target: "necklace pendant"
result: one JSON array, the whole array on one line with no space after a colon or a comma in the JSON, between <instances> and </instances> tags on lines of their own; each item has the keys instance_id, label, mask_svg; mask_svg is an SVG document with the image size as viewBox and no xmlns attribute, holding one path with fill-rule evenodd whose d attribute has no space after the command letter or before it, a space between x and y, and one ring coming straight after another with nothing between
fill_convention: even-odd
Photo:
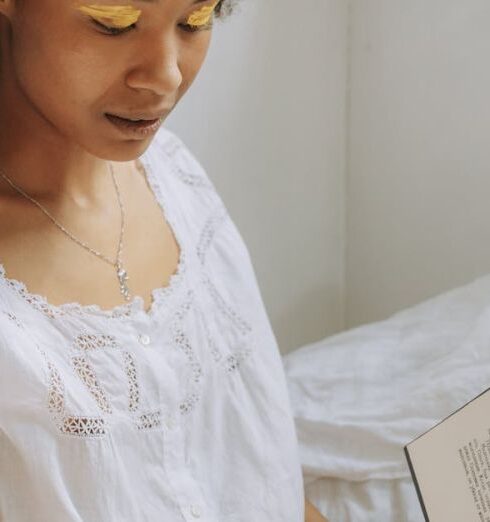
<instances>
[{"instance_id":1,"label":"necklace pendant","mask_svg":"<svg viewBox=\"0 0 490 522\"><path fill-rule=\"evenodd\" d=\"M129 278L126 271L119 262L116 266L117 274L119 281L121 294L125 297L126 300L129 300L131 296L130 297L130 292L126 282Z\"/></svg>"}]
</instances>

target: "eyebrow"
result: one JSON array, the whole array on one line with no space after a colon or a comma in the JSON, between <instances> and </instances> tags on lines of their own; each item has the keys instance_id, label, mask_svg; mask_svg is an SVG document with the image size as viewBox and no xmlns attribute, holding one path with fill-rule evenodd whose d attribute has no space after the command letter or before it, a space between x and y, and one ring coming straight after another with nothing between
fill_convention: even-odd
<instances>
[{"instance_id":1,"label":"eyebrow","mask_svg":"<svg viewBox=\"0 0 490 522\"><path fill-rule=\"evenodd\" d=\"M131 0L135 3L155 3L159 0ZM206 1L208 0L195 0L191 3L194 4L201 3Z\"/></svg>"},{"instance_id":2,"label":"eyebrow","mask_svg":"<svg viewBox=\"0 0 490 522\"><path fill-rule=\"evenodd\" d=\"M131 0L131 3L135 4L142 3L153 4L158 2L160 0ZM205 2L209 0L194 0L192 3L192 5ZM113 4L106 4L103 2L96 4L99 5L107 5L109 6Z\"/></svg>"}]
</instances>

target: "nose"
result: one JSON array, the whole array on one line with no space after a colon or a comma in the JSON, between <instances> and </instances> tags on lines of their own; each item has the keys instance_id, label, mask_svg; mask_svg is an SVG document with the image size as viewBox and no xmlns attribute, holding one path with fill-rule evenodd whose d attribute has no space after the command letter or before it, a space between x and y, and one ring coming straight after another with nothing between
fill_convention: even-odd
<instances>
[{"instance_id":1,"label":"nose","mask_svg":"<svg viewBox=\"0 0 490 522\"><path fill-rule=\"evenodd\" d=\"M127 85L134 89L144 89L153 91L157 95L171 98L175 98L175 94L182 83L183 79L179 64L179 47L175 38L169 37L162 39L155 38L151 41L146 40L138 50L136 56L135 65L128 74L126 80Z\"/></svg>"}]
</instances>

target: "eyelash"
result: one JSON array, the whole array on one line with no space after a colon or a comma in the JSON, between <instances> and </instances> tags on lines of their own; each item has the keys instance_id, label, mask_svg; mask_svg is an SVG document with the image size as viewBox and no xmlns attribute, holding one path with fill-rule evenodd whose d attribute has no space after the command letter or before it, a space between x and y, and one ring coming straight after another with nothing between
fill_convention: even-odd
<instances>
[{"instance_id":1,"label":"eyelash","mask_svg":"<svg viewBox=\"0 0 490 522\"><path fill-rule=\"evenodd\" d=\"M134 23L129 26L125 28L117 28L105 26L105 25L92 18L92 21L99 27L106 31L108 36L118 36L127 32L128 32L136 27L136 23ZM212 22L202 26L195 26L188 24L179 24L180 26L185 28L184 30L191 33L209 29L212 27Z\"/></svg>"}]
</instances>

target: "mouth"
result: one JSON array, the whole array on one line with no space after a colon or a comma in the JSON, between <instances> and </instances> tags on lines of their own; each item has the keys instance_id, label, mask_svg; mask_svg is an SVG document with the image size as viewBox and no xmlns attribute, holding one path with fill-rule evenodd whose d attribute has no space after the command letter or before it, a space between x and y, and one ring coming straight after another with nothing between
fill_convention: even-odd
<instances>
[{"instance_id":1,"label":"mouth","mask_svg":"<svg viewBox=\"0 0 490 522\"><path fill-rule=\"evenodd\" d=\"M160 117L156 117L150 118L151 117L141 118L129 118L113 114L105 113L106 117L113 121L120 123L126 122L129 124L135 124L150 125L155 123L161 119Z\"/></svg>"},{"instance_id":2,"label":"mouth","mask_svg":"<svg viewBox=\"0 0 490 522\"><path fill-rule=\"evenodd\" d=\"M163 121L163 117L164 116L152 119L131 119L116 115L105 113L106 119L116 127L123 131L128 132L134 135L147 136L157 131Z\"/></svg>"}]
</instances>

